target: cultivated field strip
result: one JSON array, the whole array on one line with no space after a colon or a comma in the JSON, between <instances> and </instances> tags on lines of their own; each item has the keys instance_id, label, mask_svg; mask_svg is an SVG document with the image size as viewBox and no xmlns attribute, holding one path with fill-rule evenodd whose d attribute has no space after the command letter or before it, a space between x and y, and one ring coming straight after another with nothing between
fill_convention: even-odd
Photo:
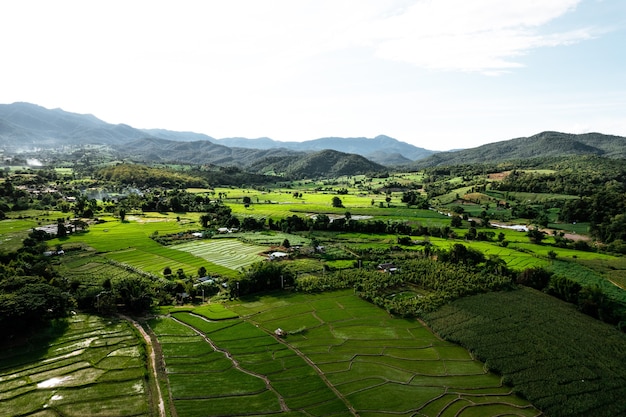
<instances>
[{"instance_id":1,"label":"cultivated field strip","mask_svg":"<svg viewBox=\"0 0 626 417\"><path fill-rule=\"evenodd\" d=\"M217 265L236 271L248 266L256 262L262 261L265 258L259 254L269 248L266 247L247 244L235 239L215 239L213 240L202 240L189 242L173 246L170 248L180 251L186 252L196 257L202 258L211 263Z\"/></svg>"},{"instance_id":2,"label":"cultivated field strip","mask_svg":"<svg viewBox=\"0 0 626 417\"><path fill-rule=\"evenodd\" d=\"M120 251L108 253L106 257L121 263L127 264L144 271L157 275L161 275L167 266L174 271L181 269L189 275L194 275L199 268L203 266L211 273L227 276L234 275L232 270L216 264L209 263L204 259L193 255L187 252L175 250L169 247L156 247L149 250L144 250L136 248L132 248Z\"/></svg>"},{"instance_id":3,"label":"cultivated field strip","mask_svg":"<svg viewBox=\"0 0 626 417\"><path fill-rule=\"evenodd\" d=\"M81 284L88 286L95 286L100 287L105 279L110 279L113 284L126 278L138 276L138 274L120 266L112 264L101 258L95 258L93 262L82 263L79 265L67 265L63 272L64 277L69 281L76 280L80 280Z\"/></svg>"},{"instance_id":4,"label":"cultivated field strip","mask_svg":"<svg viewBox=\"0 0 626 417\"><path fill-rule=\"evenodd\" d=\"M265 296L256 301L232 306L233 310L268 332L280 327L289 333L285 341L290 348L306 357L324 376L360 416L482 416L536 416L542 414L526 401L514 395L509 387L504 386L500 377L487 371L483 364L473 359L465 349L441 340L417 321L392 318L384 311L347 292L338 292L313 295L292 295L287 298Z\"/></svg>"},{"instance_id":5,"label":"cultivated field strip","mask_svg":"<svg viewBox=\"0 0 626 417\"><path fill-rule=\"evenodd\" d=\"M111 319L104 319L93 316L77 315L69 318L67 328L61 329L55 337L43 338L37 343L31 344L29 349L10 351L0 361L0 416L7 417L33 415L74 417L105 416L116 417L151 416L145 377L146 371L144 348L128 322Z\"/></svg>"},{"instance_id":6,"label":"cultivated field strip","mask_svg":"<svg viewBox=\"0 0 626 417\"><path fill-rule=\"evenodd\" d=\"M267 333L239 319L213 322L189 313L175 313L172 318L161 318L150 323L161 345L172 397L179 416L221 415L226 416L262 415L280 413L284 415L335 416L339 417L351 415L345 403L327 385L307 362Z\"/></svg>"}]
</instances>

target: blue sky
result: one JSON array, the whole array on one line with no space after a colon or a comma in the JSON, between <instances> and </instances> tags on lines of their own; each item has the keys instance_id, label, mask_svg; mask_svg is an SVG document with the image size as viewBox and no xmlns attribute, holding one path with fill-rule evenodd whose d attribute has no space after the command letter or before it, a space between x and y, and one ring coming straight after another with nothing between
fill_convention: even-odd
<instances>
[{"instance_id":1,"label":"blue sky","mask_svg":"<svg viewBox=\"0 0 626 417\"><path fill-rule=\"evenodd\" d=\"M382 134L432 150L467 148L551 130L573 133L598 132L626 136L626 2L622 0L346 0L192 0L177 1L143 0L123 1L11 0L0 2L0 103L23 101L79 113L90 113L110 123L125 123L134 127L194 131L217 137L268 137L283 141L299 141L329 136L370 137Z\"/></svg>"}]
</instances>

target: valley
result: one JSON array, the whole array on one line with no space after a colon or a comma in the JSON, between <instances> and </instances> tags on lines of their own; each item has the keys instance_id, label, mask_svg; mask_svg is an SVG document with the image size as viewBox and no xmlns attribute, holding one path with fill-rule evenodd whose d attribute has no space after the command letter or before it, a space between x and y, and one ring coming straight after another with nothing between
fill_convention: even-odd
<instances>
[{"instance_id":1,"label":"valley","mask_svg":"<svg viewBox=\"0 0 626 417\"><path fill-rule=\"evenodd\" d=\"M550 132L527 140L504 160L501 143L482 150L487 160L458 163L477 154L475 150L414 160L415 167L383 165L358 155L326 150L271 155L244 163L227 158L220 163L192 161L188 156L212 142L176 147L166 139L153 140L153 157L123 151L114 142L92 146L74 144L71 152L31 149L27 154L4 151L0 183L0 328L5 336L0 346L0 416L242 416L246 415L371 416L613 416L625 413L626 292L626 165L620 155L623 138L599 141L610 156L580 145L590 137L560 136L562 153L531 157L538 144L557 138ZM252 155L222 148L226 154Z\"/></svg>"}]
</instances>

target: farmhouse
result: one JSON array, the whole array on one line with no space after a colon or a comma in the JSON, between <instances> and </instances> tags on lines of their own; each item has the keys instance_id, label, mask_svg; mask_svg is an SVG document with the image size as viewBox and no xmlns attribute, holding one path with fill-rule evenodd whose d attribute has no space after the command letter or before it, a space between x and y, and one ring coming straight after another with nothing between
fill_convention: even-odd
<instances>
[{"instance_id":1,"label":"farmhouse","mask_svg":"<svg viewBox=\"0 0 626 417\"><path fill-rule=\"evenodd\" d=\"M279 259L283 259L287 257L288 257L288 253L276 251L269 254L268 258L270 261Z\"/></svg>"}]
</instances>

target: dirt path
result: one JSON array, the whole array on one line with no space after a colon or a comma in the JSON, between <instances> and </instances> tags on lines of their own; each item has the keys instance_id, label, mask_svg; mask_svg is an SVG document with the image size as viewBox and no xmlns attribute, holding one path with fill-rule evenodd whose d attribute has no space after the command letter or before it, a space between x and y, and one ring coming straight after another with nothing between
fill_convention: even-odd
<instances>
[{"instance_id":1,"label":"dirt path","mask_svg":"<svg viewBox=\"0 0 626 417\"><path fill-rule=\"evenodd\" d=\"M128 321L139 331L143 338L146 344L148 352L148 356L149 360L148 366L152 375L156 389L156 393L158 398L159 417L167 417L166 413L165 404L163 400L162 394L158 379L157 370L156 357L152 341L150 337L140 324L136 321L127 316L121 315L122 318Z\"/></svg>"}]
</instances>

